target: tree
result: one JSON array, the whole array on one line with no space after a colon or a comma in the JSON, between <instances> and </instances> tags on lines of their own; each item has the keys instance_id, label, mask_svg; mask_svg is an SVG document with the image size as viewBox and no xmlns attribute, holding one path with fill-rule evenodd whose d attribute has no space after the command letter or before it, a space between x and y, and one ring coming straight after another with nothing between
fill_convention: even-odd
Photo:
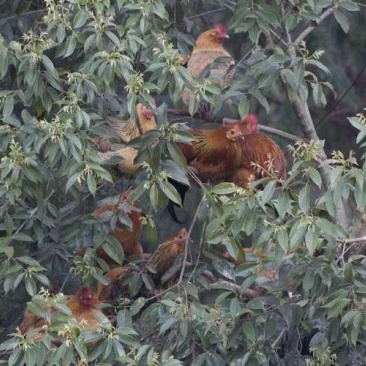
<instances>
[{"instance_id":1,"label":"tree","mask_svg":"<svg viewBox=\"0 0 366 366\"><path fill-rule=\"evenodd\" d=\"M330 50L317 49L316 35L324 35L322 23L336 21L345 33L364 5L352 0L256 1L216 1L118 0L114 1L48 0L44 3L19 1L2 15L30 11L15 17L4 18L0 39L1 117L0 252L1 308L5 310L5 301L13 303L17 311L4 310L2 356L10 365L111 363L116 360L123 364L292 365L345 365L365 355L364 300L365 185L366 167L362 153L366 131L366 116L360 113L349 120L357 131L358 157L337 151L327 156L311 115L324 108L335 90L330 82L329 69L321 60ZM198 234L189 247L193 250L192 265L182 261L165 278L178 273L177 282L158 295L151 295L154 285L147 270L129 278L128 289L120 292L123 302L115 303L111 315L117 327L105 326L97 334L78 325L71 327L61 299L39 289L44 286L73 293L80 283L105 284L106 264L97 259L94 249L101 245L120 264L124 259L115 242L108 237L108 229L91 216L98 198L116 195L125 185L99 156L94 143L98 137L114 133L106 127L105 119L136 117L136 103L141 102L157 112L158 128L145 134L132 145L138 150L136 161L145 163L139 175L127 183L134 183L134 197L149 215L145 219L148 235L154 236L154 221L162 232L170 225L159 216L170 199L179 203L179 196L167 178L187 183L187 168L176 143L191 141L182 117L170 114L169 109L181 109L181 94L186 87L196 96L188 111L194 115L202 100L217 106L214 117L229 113L242 117L255 107L268 113L276 102L294 110L304 137L290 147L293 162L286 182L266 178L254 183L245 191L229 183L202 187L202 199L194 211L189 230ZM217 22L226 22L235 39L236 76L231 86L224 90L191 77L180 63L180 55L189 53L196 35ZM60 326L58 314L50 310L51 325L40 343L14 330L26 301L36 295L29 308L39 316L47 309L58 308L65 316ZM78 248L89 248L83 258L72 255ZM242 250L243 242L249 242L254 249L249 254ZM209 280L204 275L206 269L212 274ZM226 110L229 98L233 109ZM137 269L138 260L130 264Z\"/></svg>"}]
</instances>

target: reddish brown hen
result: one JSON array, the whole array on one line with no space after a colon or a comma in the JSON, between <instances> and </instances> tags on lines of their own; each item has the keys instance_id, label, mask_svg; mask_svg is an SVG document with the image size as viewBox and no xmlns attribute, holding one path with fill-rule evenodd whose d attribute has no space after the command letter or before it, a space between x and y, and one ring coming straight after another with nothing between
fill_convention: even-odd
<instances>
[{"instance_id":1,"label":"reddish brown hen","mask_svg":"<svg viewBox=\"0 0 366 366\"><path fill-rule=\"evenodd\" d=\"M229 124L226 126L212 130L196 129L190 130L195 140L191 145L178 143L179 147L186 159L189 168L191 168L202 182L206 182L217 183L226 181L232 182L246 190L251 181L266 177L273 176L279 179L285 179L287 175L287 161L283 152L279 146L270 138L260 133L248 133L249 129L245 124L239 123ZM188 187L180 183L177 184L172 181L180 194L183 202L184 196ZM168 207L168 211L170 215L175 221L179 222L175 213L175 203L169 203Z\"/></svg>"},{"instance_id":2,"label":"reddish brown hen","mask_svg":"<svg viewBox=\"0 0 366 366\"><path fill-rule=\"evenodd\" d=\"M95 305L99 302L96 296L90 286L84 286L79 289L75 295L66 300L65 304L71 311L74 317L78 323L82 323L88 330L97 330L100 325L100 321L96 316L97 313L101 313L101 309L97 308ZM26 334L36 328L40 328L47 324L46 318L39 317L27 308L24 313L23 319L19 327L19 329L22 334ZM40 331L34 335L33 339L36 341L40 340L42 336L42 332ZM52 313L58 312L56 309L52 309Z\"/></svg>"},{"instance_id":3,"label":"reddish brown hen","mask_svg":"<svg viewBox=\"0 0 366 366\"><path fill-rule=\"evenodd\" d=\"M188 72L195 78L204 79L208 79L211 83L219 85L223 88L230 84L233 77L235 61L232 57L224 48L222 44L225 39L229 38L225 27L218 23L214 28L201 33L197 39L190 58L187 65ZM187 90L183 92L182 97L184 104L188 105L190 101L191 93Z\"/></svg>"}]
</instances>

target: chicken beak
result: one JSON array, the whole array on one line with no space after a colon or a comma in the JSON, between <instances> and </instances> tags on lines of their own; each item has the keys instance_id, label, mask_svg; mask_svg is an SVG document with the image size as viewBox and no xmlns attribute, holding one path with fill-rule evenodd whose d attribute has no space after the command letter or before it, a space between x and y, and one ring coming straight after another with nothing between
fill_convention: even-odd
<instances>
[{"instance_id":1,"label":"chicken beak","mask_svg":"<svg viewBox=\"0 0 366 366\"><path fill-rule=\"evenodd\" d=\"M229 35L227 34L226 33L223 37L223 38L228 39L230 39Z\"/></svg>"},{"instance_id":2,"label":"chicken beak","mask_svg":"<svg viewBox=\"0 0 366 366\"><path fill-rule=\"evenodd\" d=\"M239 137L239 140L244 141L246 140L245 135L241 134Z\"/></svg>"}]
</instances>

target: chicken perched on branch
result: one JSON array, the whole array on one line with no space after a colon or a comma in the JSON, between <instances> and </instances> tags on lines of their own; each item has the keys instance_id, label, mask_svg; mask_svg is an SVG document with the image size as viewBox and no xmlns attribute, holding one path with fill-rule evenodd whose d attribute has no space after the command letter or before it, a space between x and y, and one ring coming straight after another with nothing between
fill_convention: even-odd
<instances>
[{"instance_id":1,"label":"chicken perched on branch","mask_svg":"<svg viewBox=\"0 0 366 366\"><path fill-rule=\"evenodd\" d=\"M131 228L126 227L122 228L123 223L117 220L117 227L109 231L109 235L117 239L121 246L126 257L127 256L138 254L142 254L143 250L140 241L142 228L141 213L139 209L134 205L131 196L132 190L128 189L121 195L115 204L104 204L93 212L93 216L97 218L102 218L110 221L111 216L117 214L120 209L127 215L126 219L131 221ZM97 255L110 263L111 259L102 247L98 247L96 251Z\"/></svg>"},{"instance_id":2,"label":"chicken perched on branch","mask_svg":"<svg viewBox=\"0 0 366 366\"><path fill-rule=\"evenodd\" d=\"M230 124L226 126L212 130L196 129L192 129L191 132L195 139L191 145L178 143L179 147L186 159L189 168L193 170L199 179L203 182L210 182L217 183L225 181L232 182L246 190L251 181L266 177L272 176L278 179L285 179L287 174L287 161L280 147L272 140L267 136L257 133L248 133L248 128L245 124L239 123ZM180 183L176 184L172 182L176 187L181 196L183 203L184 195L188 188ZM168 211L173 219L176 220L175 208L175 204L171 202L168 206Z\"/></svg>"},{"instance_id":3,"label":"chicken perched on branch","mask_svg":"<svg viewBox=\"0 0 366 366\"><path fill-rule=\"evenodd\" d=\"M157 249L148 262L148 263L152 264L156 273L150 274L156 284L158 284L163 276L169 269L172 265L174 258L179 254L183 253L188 239L188 231L184 228L178 231L162 244ZM126 266L121 267L116 267L108 271L105 275L106 279L108 279L109 285L99 284L96 293L97 298L102 301L111 299L112 288L117 281L122 279L130 273L131 269ZM176 276L171 277L168 285L172 284ZM146 268L142 271L146 273Z\"/></svg>"},{"instance_id":4,"label":"chicken perched on branch","mask_svg":"<svg viewBox=\"0 0 366 366\"><path fill-rule=\"evenodd\" d=\"M153 112L148 108L147 108L140 103L138 103L136 107L137 118L136 122L132 117L127 122L123 123L110 122L109 124L116 133L116 135L123 143L128 143L135 138L140 136L149 130L156 129L156 121ZM106 137L101 137L96 140L96 147L99 152L99 155L103 162L115 157L121 157L124 159L116 165L123 174L135 175L140 167L139 165L134 164L134 160L137 155L137 150L131 147L126 147L113 151L110 142L110 138Z\"/></svg>"},{"instance_id":5,"label":"chicken perched on branch","mask_svg":"<svg viewBox=\"0 0 366 366\"><path fill-rule=\"evenodd\" d=\"M99 301L90 286L84 286L79 289L76 294L65 301L65 305L69 308L73 316L78 323L82 323L84 328L91 330L97 330L100 325L100 321L96 315L103 312L96 306L99 302ZM46 317L36 316L28 307L24 313L23 319L19 327L20 333L25 334L37 328L40 328L38 333L35 334L33 339L36 341L40 340L42 336L42 327L48 324ZM46 315L47 310L51 310L52 314L59 312L56 308L48 309L41 305Z\"/></svg>"},{"instance_id":6,"label":"chicken perched on branch","mask_svg":"<svg viewBox=\"0 0 366 366\"><path fill-rule=\"evenodd\" d=\"M234 119L226 118L223 119L223 127L228 127L231 125L239 125L241 130L243 134L247 134L256 133L258 132L259 124L256 115L252 114L248 114L247 116L242 119L244 120L238 120Z\"/></svg>"},{"instance_id":7,"label":"chicken perched on branch","mask_svg":"<svg viewBox=\"0 0 366 366\"><path fill-rule=\"evenodd\" d=\"M197 39L190 58L187 65L188 72L195 78L204 79L208 79L211 83L219 85L223 88L230 84L234 74L234 69L235 63L232 57L224 48L222 44L225 39L229 38L225 27L218 23L214 28L206 31L199 35ZM191 93L187 90L185 90L182 95L183 103L187 105L190 103Z\"/></svg>"},{"instance_id":8,"label":"chicken perched on branch","mask_svg":"<svg viewBox=\"0 0 366 366\"><path fill-rule=\"evenodd\" d=\"M154 280L160 280L166 271L170 268L175 257L179 254L184 252L189 237L186 229L182 228L157 248L157 249L149 261L154 265L156 272L157 273L153 276Z\"/></svg>"}]
</instances>

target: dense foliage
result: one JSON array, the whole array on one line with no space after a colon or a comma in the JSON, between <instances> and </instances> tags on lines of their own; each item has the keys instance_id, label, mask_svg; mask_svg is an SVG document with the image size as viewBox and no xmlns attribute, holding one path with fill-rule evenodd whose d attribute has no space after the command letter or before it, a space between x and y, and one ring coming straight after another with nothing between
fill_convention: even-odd
<instances>
[{"instance_id":1,"label":"dense foliage","mask_svg":"<svg viewBox=\"0 0 366 366\"><path fill-rule=\"evenodd\" d=\"M0 2L3 18L0 27L0 169L0 307L1 361L10 365L122 364L127 365L344 365L366 356L365 278L365 246L366 166L363 152L366 134L366 117L362 113L362 95L354 94L353 105L344 108L354 129L356 157L338 140L331 143L337 150L327 157L312 116L323 117L328 101L335 110L334 96L345 92L344 82L356 75L355 69L334 73L334 84L330 76L334 61L325 40L328 36L324 23L336 30L342 49L349 47L347 57L359 67L361 56L343 41L343 31L365 43L354 24L362 24L366 7L353 0L254 1L82 0L48 0L35 2L15 1L10 9L6 1ZM128 289L123 290L107 312L112 320L95 333L72 321L61 295L51 296L60 291L73 294L81 283L105 283L106 263L95 258L95 248L101 246L120 264L124 258L115 241L107 237L109 228L91 215L99 199L116 195L133 183L134 197L144 212L144 248L164 241L176 228L163 211L170 199L179 203L180 197L167 178L188 183L186 164L175 142L191 142L186 126L204 122L169 112L182 109L181 95L186 87L193 93L188 113L193 116L202 101L215 105L213 119L221 123L222 116L238 117L256 111L274 126L302 136L296 143L277 138L291 162L287 181L264 178L245 191L229 183L202 186L202 194L189 209L190 248L173 269L179 274L176 283L155 296L149 270L128 278ZM135 115L138 101L155 110L158 127L134 142L143 169L136 178L120 177L99 157L94 144L96 137L111 134L104 121L108 118L123 120ZM234 82L224 90L203 80L194 79L180 63L179 54L190 54L195 37L218 22L226 23L234 42L227 47L237 60ZM40 342L16 330L26 304L34 296L30 310L41 313L52 305L62 313L48 312L51 325ZM207 269L218 279L214 282L203 275ZM83 258L74 254L81 248L88 248ZM250 254L242 252L243 246L255 248ZM131 268L139 268L140 261L132 259ZM181 264L187 255L191 264Z\"/></svg>"}]
</instances>

